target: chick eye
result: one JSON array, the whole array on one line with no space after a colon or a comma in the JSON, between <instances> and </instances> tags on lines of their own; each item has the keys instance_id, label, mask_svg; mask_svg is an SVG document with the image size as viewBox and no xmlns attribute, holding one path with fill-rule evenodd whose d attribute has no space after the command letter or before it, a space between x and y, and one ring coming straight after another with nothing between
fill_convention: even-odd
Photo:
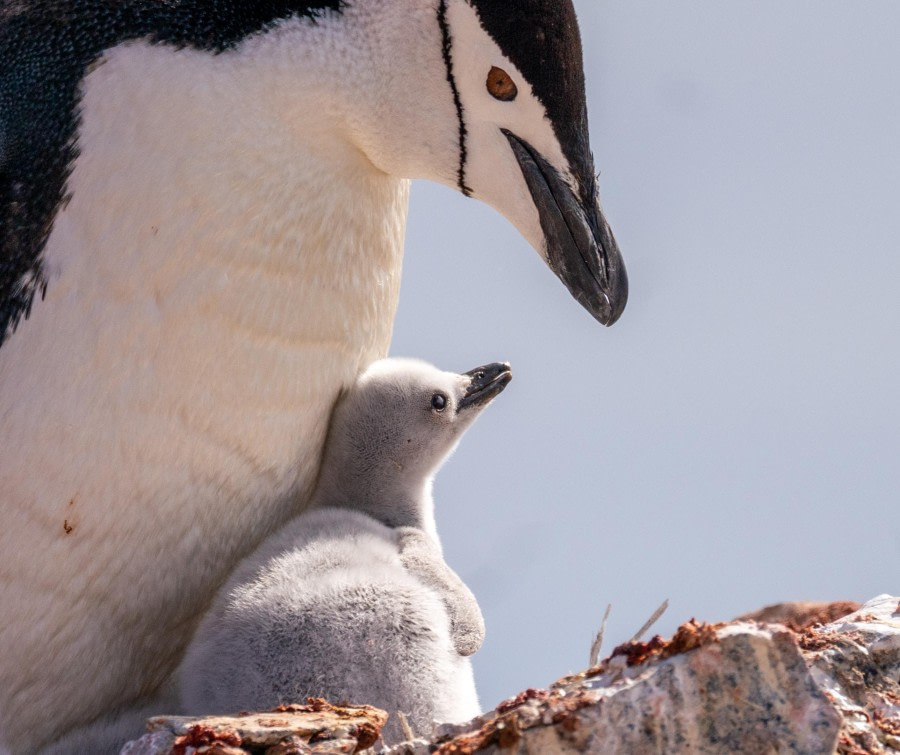
<instances>
[{"instance_id":1,"label":"chick eye","mask_svg":"<svg viewBox=\"0 0 900 755\"><path fill-rule=\"evenodd\" d=\"M447 402L447 398L443 394L437 393L432 396L431 403L433 409L438 412L442 412L446 408Z\"/></svg>"},{"instance_id":2,"label":"chick eye","mask_svg":"<svg viewBox=\"0 0 900 755\"><path fill-rule=\"evenodd\" d=\"M511 78L503 69L493 66L490 70L487 77L486 86L489 93L496 99L503 101L511 101L516 98L518 91L516 85Z\"/></svg>"}]
</instances>

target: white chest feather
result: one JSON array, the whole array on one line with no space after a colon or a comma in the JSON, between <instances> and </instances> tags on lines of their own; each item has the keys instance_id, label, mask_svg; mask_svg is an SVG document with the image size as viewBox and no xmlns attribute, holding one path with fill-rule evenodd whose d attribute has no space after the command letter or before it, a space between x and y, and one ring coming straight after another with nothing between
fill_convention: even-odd
<instances>
[{"instance_id":1,"label":"white chest feather","mask_svg":"<svg viewBox=\"0 0 900 755\"><path fill-rule=\"evenodd\" d=\"M276 77L263 78L236 53L217 56L133 43L114 49L88 77L83 93L80 155L68 184L72 198L55 224L44 255L50 280L47 293L0 351L0 493L5 520L0 528L0 598L5 618L0 633L0 742L23 744L29 726L51 709L61 728L92 710L147 694L176 661L195 619L233 563L295 509L312 484L332 400L362 367L387 351L398 292L408 185L377 170L333 128L329 101L284 101ZM93 680L84 695L72 695L80 680Z\"/></svg>"}]
</instances>

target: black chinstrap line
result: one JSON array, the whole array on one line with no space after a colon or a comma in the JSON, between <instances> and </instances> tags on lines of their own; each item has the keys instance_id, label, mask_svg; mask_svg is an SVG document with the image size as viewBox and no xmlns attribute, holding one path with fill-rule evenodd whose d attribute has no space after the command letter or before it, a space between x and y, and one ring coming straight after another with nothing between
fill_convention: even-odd
<instances>
[{"instance_id":1,"label":"black chinstrap line","mask_svg":"<svg viewBox=\"0 0 900 755\"><path fill-rule=\"evenodd\" d=\"M457 175L457 182L459 190L467 197L472 197L472 189L465 183L467 158L467 129L465 123L463 107L453 71L452 48L452 41L448 24L446 19L447 7L447 0L440 0L437 18L442 36L442 52L447 74L447 79L450 86L459 124L459 165Z\"/></svg>"}]
</instances>

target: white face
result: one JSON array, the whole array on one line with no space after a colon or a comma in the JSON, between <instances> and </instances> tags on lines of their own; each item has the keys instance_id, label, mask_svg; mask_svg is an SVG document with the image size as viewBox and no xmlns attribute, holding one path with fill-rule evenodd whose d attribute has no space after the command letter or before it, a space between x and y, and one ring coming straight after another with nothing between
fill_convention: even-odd
<instances>
[{"instance_id":1,"label":"white face","mask_svg":"<svg viewBox=\"0 0 900 755\"><path fill-rule=\"evenodd\" d=\"M509 219L581 303L603 324L612 324L622 311L627 293L627 281L619 252L599 205L587 132L579 38L571 5L563 0L557 5L529 0L534 26L506 13L499 0L380 0L381 15L369 16L365 21L376 43L374 73L354 97L351 131L355 140L374 165L388 174L439 181L491 205ZM530 81L508 55L515 57L538 81ZM487 29L501 27L504 49ZM556 16L546 20L535 8ZM547 22L546 45L540 25Z\"/></svg>"},{"instance_id":2,"label":"white face","mask_svg":"<svg viewBox=\"0 0 900 755\"><path fill-rule=\"evenodd\" d=\"M361 114L357 137L372 161L386 172L411 178L426 178L460 189L461 158L465 159L463 182L471 195L493 206L511 221L534 248L546 258L544 237L533 201L513 153L501 129L509 129L531 143L565 176L571 172L543 105L536 99L527 80L482 27L475 9L464 0L449 0L444 17L444 29L430 6L426 17L421 17L422 0L398 0L382 9L388 18L396 20L396 14L406 14L401 33L388 27L384 29L387 62L391 70L388 82L367 85L382 90L381 98L369 106L373 111ZM504 71L517 89L515 99L499 99L488 90L488 76L494 68ZM460 114L465 127L464 157L460 149ZM366 22L379 28L388 21L373 17ZM450 72L442 51L449 40ZM457 107L452 86L456 86L461 112Z\"/></svg>"},{"instance_id":3,"label":"white face","mask_svg":"<svg viewBox=\"0 0 900 755\"><path fill-rule=\"evenodd\" d=\"M456 0L448 5L448 22L453 35L453 70L459 93L467 132L465 181L473 196L491 205L507 218L546 260L546 243L536 207L526 184L520 167L502 129L510 131L531 144L574 188L575 182L545 108L533 93L531 85L482 27L474 8L462 0Z\"/></svg>"},{"instance_id":4,"label":"white face","mask_svg":"<svg viewBox=\"0 0 900 755\"><path fill-rule=\"evenodd\" d=\"M374 458L376 449L378 457L396 464L406 474L428 476L450 455L464 432L508 382L508 366L504 375L462 374L441 371L429 364L415 360L393 358L377 361L365 371L344 401L339 421L349 423L348 433L358 438L374 439L376 445L362 453Z\"/></svg>"}]
</instances>

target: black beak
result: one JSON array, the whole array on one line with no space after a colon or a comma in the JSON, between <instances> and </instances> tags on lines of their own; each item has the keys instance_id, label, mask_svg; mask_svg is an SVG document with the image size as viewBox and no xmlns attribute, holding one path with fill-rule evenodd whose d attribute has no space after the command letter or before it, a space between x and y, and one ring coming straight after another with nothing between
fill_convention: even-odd
<instances>
[{"instance_id":1,"label":"black beak","mask_svg":"<svg viewBox=\"0 0 900 755\"><path fill-rule=\"evenodd\" d=\"M600 208L594 180L581 201L556 170L528 143L504 129L505 134L518 161L538 211L541 225L546 240L548 264L577 300L603 325L612 325L621 315L627 302L628 284L624 263L611 230ZM577 172L593 177L593 165Z\"/></svg>"},{"instance_id":2,"label":"black beak","mask_svg":"<svg viewBox=\"0 0 900 755\"><path fill-rule=\"evenodd\" d=\"M510 364L505 363L494 363L478 367L465 373L471 380L464 396L458 404L457 412L476 407L481 407L487 404L503 390L512 378Z\"/></svg>"}]
</instances>

